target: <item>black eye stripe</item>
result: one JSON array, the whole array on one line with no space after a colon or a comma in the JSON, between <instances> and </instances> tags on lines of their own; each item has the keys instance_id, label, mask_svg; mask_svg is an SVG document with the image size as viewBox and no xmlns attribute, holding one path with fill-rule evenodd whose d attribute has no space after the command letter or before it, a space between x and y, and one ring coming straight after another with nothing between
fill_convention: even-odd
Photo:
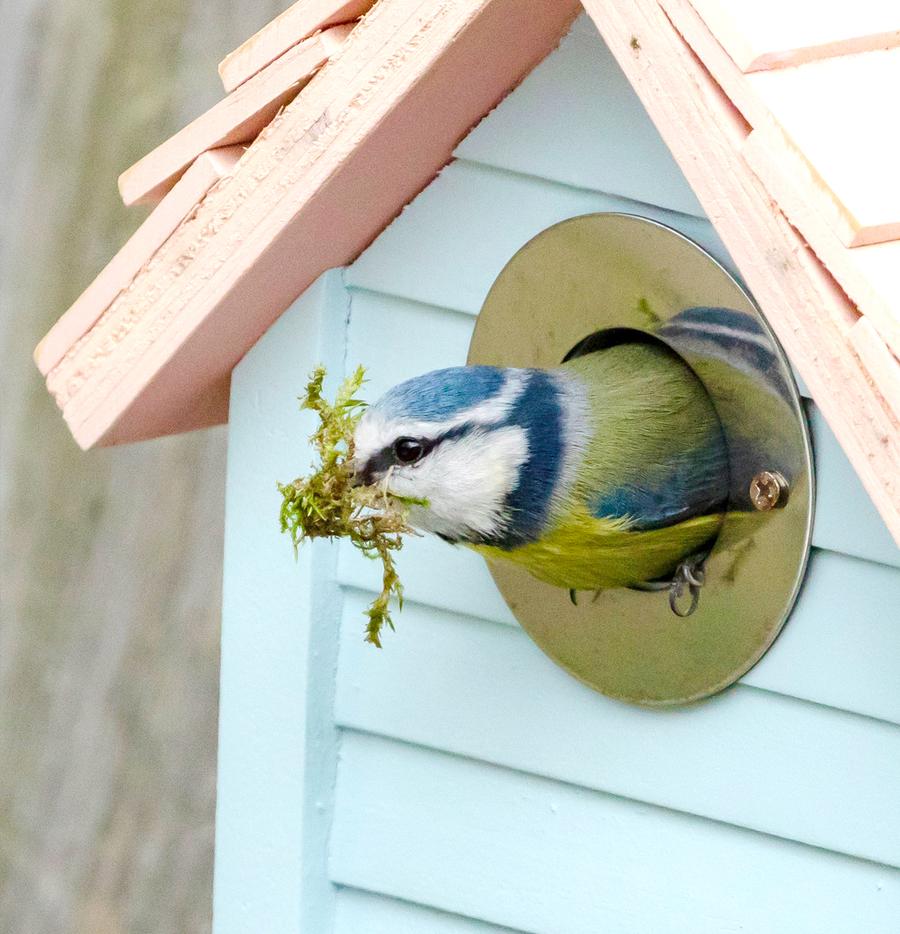
<instances>
[{"instance_id":1,"label":"black eye stripe","mask_svg":"<svg viewBox=\"0 0 900 934\"><path fill-rule=\"evenodd\" d=\"M410 466L413 462L405 464L397 460L394 447L399 438L371 456L366 463L360 474L372 477L386 473L391 466ZM406 438L410 438L422 445L423 451L417 461L420 461L444 441L460 438L469 433L471 426L463 425L452 428L434 438L412 438L412 436L402 436Z\"/></svg>"}]
</instances>

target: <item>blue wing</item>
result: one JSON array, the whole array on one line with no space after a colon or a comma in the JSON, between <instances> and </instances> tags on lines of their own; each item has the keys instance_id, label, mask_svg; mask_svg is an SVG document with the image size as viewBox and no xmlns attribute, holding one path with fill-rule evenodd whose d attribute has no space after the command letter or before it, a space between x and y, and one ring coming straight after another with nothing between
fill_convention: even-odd
<instances>
[{"instance_id":1,"label":"blue wing","mask_svg":"<svg viewBox=\"0 0 900 934\"><path fill-rule=\"evenodd\" d=\"M598 518L630 518L634 530L646 530L670 526L695 516L719 512L726 506L728 495L728 458L722 437L711 437L708 444L698 450L676 454L665 464L649 466L639 477L630 477L628 482L596 494L588 503L591 514Z\"/></svg>"}]
</instances>

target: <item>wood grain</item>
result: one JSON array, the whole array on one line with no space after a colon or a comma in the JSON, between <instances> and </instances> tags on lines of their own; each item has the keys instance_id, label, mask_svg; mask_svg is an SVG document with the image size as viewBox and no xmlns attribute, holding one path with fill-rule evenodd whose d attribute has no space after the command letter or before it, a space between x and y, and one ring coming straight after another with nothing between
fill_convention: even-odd
<instances>
[{"instance_id":1,"label":"wood grain","mask_svg":"<svg viewBox=\"0 0 900 934\"><path fill-rule=\"evenodd\" d=\"M868 318L863 317L852 329L850 335L851 342L866 369L875 379L894 415L900 422L900 362L887 346L879 333Z\"/></svg>"},{"instance_id":2,"label":"wood grain","mask_svg":"<svg viewBox=\"0 0 900 934\"><path fill-rule=\"evenodd\" d=\"M318 31L337 24L347 23L360 17L372 6L373 0L298 0L225 57L219 64L218 69L225 90L230 92L248 80L294 46Z\"/></svg>"},{"instance_id":3,"label":"wood grain","mask_svg":"<svg viewBox=\"0 0 900 934\"><path fill-rule=\"evenodd\" d=\"M234 146L211 150L201 154L140 226L74 303L53 326L34 351L35 362L43 375L57 364L72 345L86 333L117 296L129 286L137 273L178 226L196 207L212 186L233 169L243 151L243 147Z\"/></svg>"},{"instance_id":4,"label":"wood grain","mask_svg":"<svg viewBox=\"0 0 900 934\"><path fill-rule=\"evenodd\" d=\"M124 934L128 932L208 932L210 923L224 451L224 435L218 431L139 447L82 454L70 441L30 359L31 347L140 222L142 213L124 212L112 182L118 171L219 96L214 65L223 52L277 11L273 0L235 0L226 6L183 0L129 0L112 4L19 0L2 6L4 52L0 57L0 202L0 398L0 490L2 553L0 660L0 930L33 934Z\"/></svg>"},{"instance_id":5,"label":"wood grain","mask_svg":"<svg viewBox=\"0 0 900 934\"><path fill-rule=\"evenodd\" d=\"M124 204L155 203L166 194L194 161L206 150L243 143L249 145L284 106L292 100L330 56L340 47L350 30L351 26L336 26L308 39L292 48L249 81L159 145L120 175L118 185Z\"/></svg>"},{"instance_id":6,"label":"wood grain","mask_svg":"<svg viewBox=\"0 0 900 934\"><path fill-rule=\"evenodd\" d=\"M578 10L575 0L548 5L536 0L479 0L463 4L446 0L396 0L372 10L333 58L245 154L235 174L212 192L194 215L166 243L126 296L118 299L66 362L48 375L48 382L76 439L84 446L158 436L226 418L230 370L266 329L319 274L354 258L412 196L428 183L467 130L556 45ZM479 82L457 83L455 76L478 68ZM334 225L338 215L349 222Z\"/></svg>"},{"instance_id":7,"label":"wood grain","mask_svg":"<svg viewBox=\"0 0 900 934\"><path fill-rule=\"evenodd\" d=\"M820 212L821 203L814 195L816 184L810 174L808 165L785 141L782 133L769 122L751 132L741 151L748 165L758 176L783 213L802 234L821 261L894 352L900 355L900 240L852 248L846 247Z\"/></svg>"}]
</instances>

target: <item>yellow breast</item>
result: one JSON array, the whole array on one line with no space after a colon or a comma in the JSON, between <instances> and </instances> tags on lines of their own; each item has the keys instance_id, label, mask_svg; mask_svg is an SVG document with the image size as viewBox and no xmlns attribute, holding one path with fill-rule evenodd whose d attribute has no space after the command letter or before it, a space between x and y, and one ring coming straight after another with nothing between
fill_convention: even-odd
<instances>
[{"instance_id":1,"label":"yellow breast","mask_svg":"<svg viewBox=\"0 0 900 934\"><path fill-rule=\"evenodd\" d=\"M701 549L718 531L721 521L719 516L699 516L673 526L645 531L629 531L627 520L599 519L582 510L569 513L538 541L510 550L484 545L472 545L474 549L489 559L511 561L524 567L534 576L551 584L569 589L592 590L625 586L667 576L672 573L681 558Z\"/></svg>"}]
</instances>

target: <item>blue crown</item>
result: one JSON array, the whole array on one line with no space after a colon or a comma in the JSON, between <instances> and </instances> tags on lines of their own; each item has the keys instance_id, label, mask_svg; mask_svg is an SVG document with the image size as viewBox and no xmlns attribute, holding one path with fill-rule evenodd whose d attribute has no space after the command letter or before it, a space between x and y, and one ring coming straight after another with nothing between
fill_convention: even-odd
<instances>
[{"instance_id":1,"label":"blue crown","mask_svg":"<svg viewBox=\"0 0 900 934\"><path fill-rule=\"evenodd\" d=\"M406 381L390 389L373 407L378 410L388 412L394 417L403 417L426 421L442 421L497 395L506 383L506 373L501 369L488 366L471 366L440 369Z\"/></svg>"}]
</instances>

